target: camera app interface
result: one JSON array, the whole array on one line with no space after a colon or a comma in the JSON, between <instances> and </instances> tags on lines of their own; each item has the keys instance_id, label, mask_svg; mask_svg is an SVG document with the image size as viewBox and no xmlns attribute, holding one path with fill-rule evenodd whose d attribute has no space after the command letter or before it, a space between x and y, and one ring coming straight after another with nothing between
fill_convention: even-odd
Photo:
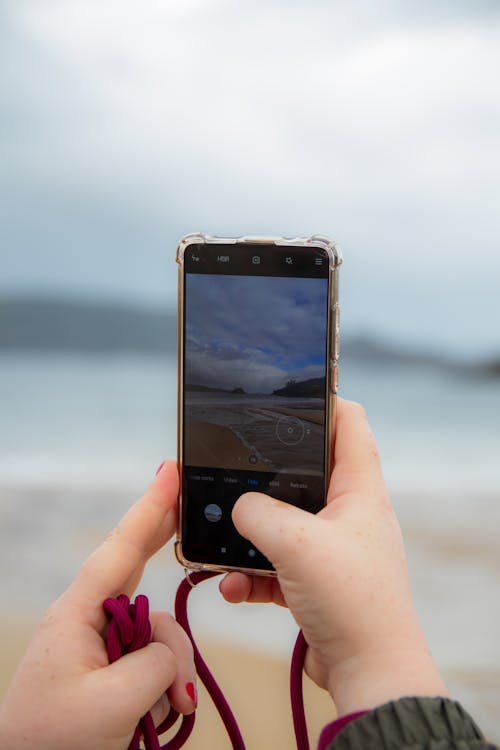
<instances>
[{"instance_id":1,"label":"camera app interface","mask_svg":"<svg viewBox=\"0 0 500 750\"><path fill-rule=\"evenodd\" d=\"M324 475L328 281L328 258L318 249L288 248L270 249L227 246L227 251L206 247L197 252L187 248L185 262L184 447L183 527L189 531L183 542L185 556L192 561L256 568L272 568L269 562L238 535L231 521L231 510L238 496L250 490L265 492L316 513L324 504Z\"/></svg>"}]
</instances>

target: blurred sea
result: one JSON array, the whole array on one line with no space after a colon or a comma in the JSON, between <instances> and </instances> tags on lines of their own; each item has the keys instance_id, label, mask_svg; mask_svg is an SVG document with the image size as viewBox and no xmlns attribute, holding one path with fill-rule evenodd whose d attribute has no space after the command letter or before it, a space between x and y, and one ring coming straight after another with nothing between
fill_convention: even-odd
<instances>
[{"instance_id":1,"label":"blurred sea","mask_svg":"<svg viewBox=\"0 0 500 750\"><path fill-rule=\"evenodd\" d=\"M0 356L0 481L90 485L125 480L143 482L155 461L166 455L176 457L176 358L170 355L3 352ZM340 395L364 403L380 446L386 473L391 485L402 489L500 491L500 430L498 422L500 411L500 380L442 371L434 367L405 362L397 364L347 358L340 362Z\"/></svg>"},{"instance_id":2,"label":"blurred sea","mask_svg":"<svg viewBox=\"0 0 500 750\"><path fill-rule=\"evenodd\" d=\"M85 557L149 482L161 460L176 454L176 359L171 355L3 352L0 358L0 610L36 616L64 589ZM411 577L418 610L435 656L451 686L494 740L500 739L495 723L500 703L500 563L498 532L500 525L500 381L415 363L345 357L340 366L340 394L364 403L380 447L387 479L406 540ZM287 654L297 629L286 611L260 605L230 606L221 601L211 581L198 591L192 605L194 626L205 636ZM172 608L173 594L182 574L169 547L154 558L141 587L157 607Z\"/></svg>"}]
</instances>

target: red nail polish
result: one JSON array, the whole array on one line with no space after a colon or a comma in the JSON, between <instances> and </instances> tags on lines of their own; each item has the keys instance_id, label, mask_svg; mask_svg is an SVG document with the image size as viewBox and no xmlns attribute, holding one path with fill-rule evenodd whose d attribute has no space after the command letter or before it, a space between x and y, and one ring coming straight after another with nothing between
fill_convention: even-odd
<instances>
[{"instance_id":1,"label":"red nail polish","mask_svg":"<svg viewBox=\"0 0 500 750\"><path fill-rule=\"evenodd\" d=\"M195 684L192 682L188 682L190 683L186 683L186 691L189 697L196 707L197 705L197 693Z\"/></svg>"},{"instance_id":2,"label":"red nail polish","mask_svg":"<svg viewBox=\"0 0 500 750\"><path fill-rule=\"evenodd\" d=\"M160 472L165 463L165 461L163 461L159 466L157 470L156 469L156 474L157 476Z\"/></svg>"}]
</instances>

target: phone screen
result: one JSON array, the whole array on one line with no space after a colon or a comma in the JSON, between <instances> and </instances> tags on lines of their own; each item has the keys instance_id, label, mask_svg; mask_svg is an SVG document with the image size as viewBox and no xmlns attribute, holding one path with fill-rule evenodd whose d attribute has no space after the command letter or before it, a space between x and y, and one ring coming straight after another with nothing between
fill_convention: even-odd
<instances>
[{"instance_id":1,"label":"phone screen","mask_svg":"<svg viewBox=\"0 0 500 750\"><path fill-rule=\"evenodd\" d=\"M187 246L184 258L184 317L182 439L182 554L190 562L260 570L273 570L270 562L236 531L231 519L232 507L240 495L249 491L263 492L315 513L324 506L326 481L325 473L329 286L329 261L327 252L319 247L240 244Z\"/></svg>"}]
</instances>

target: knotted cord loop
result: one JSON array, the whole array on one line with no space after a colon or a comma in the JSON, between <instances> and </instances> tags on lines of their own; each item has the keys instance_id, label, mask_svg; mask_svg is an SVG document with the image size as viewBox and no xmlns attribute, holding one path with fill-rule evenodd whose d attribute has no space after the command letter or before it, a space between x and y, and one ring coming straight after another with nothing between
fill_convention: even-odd
<instances>
[{"instance_id":1,"label":"knotted cord loop","mask_svg":"<svg viewBox=\"0 0 500 750\"><path fill-rule=\"evenodd\" d=\"M146 596L138 594L133 605L127 596L121 595L115 598L107 598L103 605L109 619L109 626L106 641L107 652L110 664L122 656L145 646L150 642L152 632L149 617L149 603ZM188 596L198 583L219 574L215 572L196 571L189 574L179 585L175 601L175 617L187 634L193 646L195 665L199 676L206 688L226 728L234 750L246 750L240 729L225 697L203 659L194 639L188 620L187 609ZM182 723L176 735L162 747L157 738L173 725L178 717L178 713L172 707L166 719L156 729L150 711L141 718L130 744L128 750L139 750L142 737L146 750L178 750L184 745L191 733L195 723L195 713L183 717ZM309 744L304 709L302 676L307 644L300 630L293 652L290 675L290 695L297 750L309 750Z\"/></svg>"},{"instance_id":2,"label":"knotted cord loop","mask_svg":"<svg viewBox=\"0 0 500 750\"><path fill-rule=\"evenodd\" d=\"M122 594L115 598L107 598L102 605L109 618L109 623L106 641L106 645L109 662L112 663L122 656L144 647L151 642L152 629L149 619L149 602L147 596L139 595L135 598L135 603L131 603L128 597ZM160 746L158 737L170 728L175 722L179 715L172 707L167 718L156 728L150 712L146 713L140 720L127 750L139 750L142 736L146 750L177 750L183 746L191 733L194 725L194 713L183 717L182 723L176 735L164 745Z\"/></svg>"}]
</instances>

